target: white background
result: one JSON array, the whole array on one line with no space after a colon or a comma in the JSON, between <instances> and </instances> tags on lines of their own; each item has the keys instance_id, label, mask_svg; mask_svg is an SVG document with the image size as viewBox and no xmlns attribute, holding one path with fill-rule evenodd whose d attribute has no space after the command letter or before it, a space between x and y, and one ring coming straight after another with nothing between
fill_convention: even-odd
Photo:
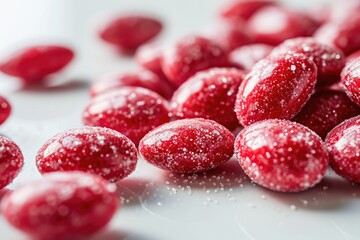
<instances>
[{"instance_id":1,"label":"white background","mask_svg":"<svg viewBox=\"0 0 360 240\"><path fill-rule=\"evenodd\" d=\"M329 174L319 186L306 192L295 194L285 194L275 193L253 185L246 178L234 159L217 170L195 178L170 175L140 161L136 172L129 178L120 182L119 187L125 203L108 228L92 239L180 240L187 239L238 239L261 240L314 239L344 240L360 238L360 201L360 188ZM56 133L71 128L81 126L81 113L88 100L88 83L104 73L116 70L137 69L133 59L118 56L96 38L96 26L103 20L118 12L128 12L135 11L152 13L161 17L166 22L166 30L159 40L163 42L210 27L216 20L215 16L216 10L223 1L219 0L42 0L0 0L0 58L5 56L21 46L34 43L64 43L76 49L77 55L76 59L67 70L57 76L56 80L62 83L45 89L37 87L22 89L15 79L0 74L0 94L7 96L13 105L13 113L10 119L0 128L0 132L14 139L20 146L24 152L26 164L23 171L9 188L14 188L18 185L40 177L35 167L34 158L37 150L45 141ZM18 240L26 238L6 224L0 215L0 240ZM299 1L294 6L306 6L314 1Z\"/></svg>"}]
</instances>

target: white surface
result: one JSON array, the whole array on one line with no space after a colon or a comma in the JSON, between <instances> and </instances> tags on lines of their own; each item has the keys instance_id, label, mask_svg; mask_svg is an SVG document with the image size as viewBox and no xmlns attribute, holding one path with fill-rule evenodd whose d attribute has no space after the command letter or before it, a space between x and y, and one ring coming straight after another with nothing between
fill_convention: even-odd
<instances>
[{"instance_id":1,"label":"white surface","mask_svg":"<svg viewBox=\"0 0 360 240\"><path fill-rule=\"evenodd\" d=\"M237 162L233 160L215 171L195 177L172 176L140 161L134 174L119 183L120 190L124 198L124 205L106 231L91 239L108 239L112 240L127 239L142 240L229 239L264 240L311 239L347 240L360 238L360 230L358 226L360 218L360 188L330 175L319 186L309 191L296 194L283 194L271 192L250 183L240 169ZM14 188L18 185L40 177L35 167L34 158L37 150L45 141L56 133L71 128L81 126L81 113L88 100L87 83L103 73L114 70L123 70L136 68L135 63L130 59L119 57L97 40L94 30L98 20L117 12L133 10L142 10L157 14L166 20L167 29L161 40L172 39L187 33L195 33L215 21L214 17L216 8L222 1L210 0L108 0L104 1L77 0L0 0L0 58L25 43L38 43L51 41L68 43L77 50L77 60L57 78L65 84L46 89L38 88L19 90L15 80L0 74L0 94L8 96L13 106L13 114L6 124L0 127L0 132L14 139L23 150L26 163L23 171L9 188ZM6 224L0 215L0 240L19 240L27 238Z\"/></svg>"}]
</instances>

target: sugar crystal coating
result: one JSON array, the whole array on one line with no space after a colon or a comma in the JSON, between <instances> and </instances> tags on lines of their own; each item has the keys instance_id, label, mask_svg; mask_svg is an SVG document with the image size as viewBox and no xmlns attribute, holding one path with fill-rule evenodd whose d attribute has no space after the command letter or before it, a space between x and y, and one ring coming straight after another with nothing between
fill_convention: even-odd
<instances>
[{"instance_id":1,"label":"sugar crystal coating","mask_svg":"<svg viewBox=\"0 0 360 240\"><path fill-rule=\"evenodd\" d=\"M19 173L21 170L24 164L24 159L21 151L19 147L11 140L7 138L0 135L0 190L2 189L12 182Z\"/></svg>"},{"instance_id":2,"label":"sugar crystal coating","mask_svg":"<svg viewBox=\"0 0 360 240\"><path fill-rule=\"evenodd\" d=\"M148 133L141 141L139 145L139 151L142 157L150 163L162 169L177 173L192 173L206 171L214 168L230 159L233 154L233 149L234 137L231 132L221 125L213 121L199 118L187 119L179 120L165 124Z\"/></svg>"},{"instance_id":3,"label":"sugar crystal coating","mask_svg":"<svg viewBox=\"0 0 360 240\"><path fill-rule=\"evenodd\" d=\"M297 114L293 120L294 121L306 126L312 130L325 140L326 136L333 128L347 119L354 117L360 114L360 107L353 103L343 91L327 89L323 89L316 92L311 97L304 107L302 109L299 114Z\"/></svg>"},{"instance_id":4,"label":"sugar crystal coating","mask_svg":"<svg viewBox=\"0 0 360 240\"><path fill-rule=\"evenodd\" d=\"M159 19L153 18L155 17L136 15L123 15L115 18L111 20L107 23L99 30L99 34L100 38L109 43L112 44L121 50L127 53L131 53L135 51L138 47L154 38L161 32L162 28L162 24Z\"/></svg>"},{"instance_id":5,"label":"sugar crystal coating","mask_svg":"<svg viewBox=\"0 0 360 240\"><path fill-rule=\"evenodd\" d=\"M235 65L236 66L245 70L250 70L257 62L266 57L269 55L273 48L272 46L265 44L250 44L234 49L229 55L229 59L230 63Z\"/></svg>"},{"instance_id":6,"label":"sugar crystal coating","mask_svg":"<svg viewBox=\"0 0 360 240\"><path fill-rule=\"evenodd\" d=\"M0 96L0 125L4 123L9 117L11 113L11 106L9 102L4 97Z\"/></svg>"},{"instance_id":7,"label":"sugar crystal coating","mask_svg":"<svg viewBox=\"0 0 360 240\"><path fill-rule=\"evenodd\" d=\"M172 94L172 90L165 80L162 79L150 71L143 69L138 69L140 70L117 73L113 73L105 75L91 85L90 92L90 96L94 97L98 95L106 93L115 89L120 88L125 86L142 87L150 90L155 92L159 94L165 98L170 98Z\"/></svg>"},{"instance_id":8,"label":"sugar crystal coating","mask_svg":"<svg viewBox=\"0 0 360 240\"><path fill-rule=\"evenodd\" d=\"M132 87L123 87L102 95L101 95L91 100L90 102L83 112L83 121L85 125L94 126L106 127L120 132L132 140L137 145L142 137L151 130L160 125L169 121L170 121L170 116L167 101L157 94L144 88Z\"/></svg>"},{"instance_id":9,"label":"sugar crystal coating","mask_svg":"<svg viewBox=\"0 0 360 240\"><path fill-rule=\"evenodd\" d=\"M0 69L3 73L23 79L26 83L31 83L42 80L49 75L58 71L62 69L72 60L74 56L74 52L70 49L66 47L62 46L52 45L41 45L37 46L33 46L26 48L22 49L5 59L0 62Z\"/></svg>"},{"instance_id":10,"label":"sugar crystal coating","mask_svg":"<svg viewBox=\"0 0 360 240\"><path fill-rule=\"evenodd\" d=\"M360 57L352 60L346 65L341 74L341 78L342 86L345 90L347 95L349 96L352 101L359 105L360 105Z\"/></svg>"},{"instance_id":11,"label":"sugar crystal coating","mask_svg":"<svg viewBox=\"0 0 360 240\"><path fill-rule=\"evenodd\" d=\"M122 134L116 131L110 129L98 127L81 127L83 128L73 129L57 134L45 143L38 152L36 158L36 165L40 172L43 173L58 171L72 171L77 170L96 174L112 182L115 182L124 178L134 171L137 161L137 151L135 145L126 137Z\"/></svg>"},{"instance_id":12,"label":"sugar crystal coating","mask_svg":"<svg viewBox=\"0 0 360 240\"><path fill-rule=\"evenodd\" d=\"M88 236L98 231L107 224L115 213L119 204L116 192L116 186L95 175L79 172L58 172L44 175L42 179L26 184L17 189L4 197L1 203L1 208L2 214L8 222L16 228L29 235L37 239L71 239Z\"/></svg>"},{"instance_id":13,"label":"sugar crystal coating","mask_svg":"<svg viewBox=\"0 0 360 240\"><path fill-rule=\"evenodd\" d=\"M291 54L295 53L302 54L306 56L316 64L318 71L318 85L330 85L335 82L339 81L340 74L345 65L345 55L341 50L331 46L318 42L313 38L308 37L308 38L301 37L287 40L278 46L272 51L271 55L286 54Z\"/></svg>"},{"instance_id":14,"label":"sugar crystal coating","mask_svg":"<svg viewBox=\"0 0 360 240\"><path fill-rule=\"evenodd\" d=\"M235 106L235 111L240 122L244 127L258 121L273 118L286 119L288 120L292 118L300 111L312 94L317 78L317 69L315 64L309 59L302 55L292 54L294 55L283 55L267 58L257 63L241 84L239 89Z\"/></svg>"},{"instance_id":15,"label":"sugar crystal coating","mask_svg":"<svg viewBox=\"0 0 360 240\"><path fill-rule=\"evenodd\" d=\"M162 69L168 79L178 86L184 82L198 71L205 70L214 67L223 67L228 65L227 58L224 50L216 43L206 38L194 35L190 35L182 38L173 44L164 49L162 60Z\"/></svg>"},{"instance_id":16,"label":"sugar crystal coating","mask_svg":"<svg viewBox=\"0 0 360 240\"><path fill-rule=\"evenodd\" d=\"M202 118L214 120L226 127L230 130L234 130L239 124L234 111L234 107L236 96L239 86L243 79L244 75L242 71L232 68L213 68L198 73L185 82L175 93L171 101L171 110L174 116L175 117L180 119L185 118Z\"/></svg>"},{"instance_id":17,"label":"sugar crystal coating","mask_svg":"<svg viewBox=\"0 0 360 240\"><path fill-rule=\"evenodd\" d=\"M330 164L333 170L339 175L353 182L360 183L360 115L351 119L345 121L333 129L328 135L325 140L327 145L329 149L330 157Z\"/></svg>"},{"instance_id":18,"label":"sugar crystal coating","mask_svg":"<svg viewBox=\"0 0 360 240\"><path fill-rule=\"evenodd\" d=\"M287 192L295 192L305 190L320 182L326 171L328 164L328 153L326 148L320 137L309 129L299 124L285 120L280 120L272 119L255 123L241 131L235 141L235 154L239 161L241 166L247 175L256 183L262 186L276 191Z\"/></svg>"}]
</instances>

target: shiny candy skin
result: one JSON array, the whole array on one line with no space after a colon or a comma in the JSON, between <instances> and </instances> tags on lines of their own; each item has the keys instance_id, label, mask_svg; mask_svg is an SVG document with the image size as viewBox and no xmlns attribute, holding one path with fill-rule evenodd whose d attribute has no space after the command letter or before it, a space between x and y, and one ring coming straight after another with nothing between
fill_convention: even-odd
<instances>
[{"instance_id":1,"label":"shiny candy skin","mask_svg":"<svg viewBox=\"0 0 360 240\"><path fill-rule=\"evenodd\" d=\"M353 182L360 183L360 115L351 119L345 121L333 129L328 135L325 140L329 150L330 156L330 164L333 170L339 175Z\"/></svg>"},{"instance_id":2,"label":"shiny candy skin","mask_svg":"<svg viewBox=\"0 0 360 240\"><path fill-rule=\"evenodd\" d=\"M105 127L115 130L123 134L133 141L137 145L143 136L151 130L160 125L170 121L170 116L167 101L157 94L144 88L132 87L123 87L92 99L83 112L83 121L85 125Z\"/></svg>"},{"instance_id":3,"label":"shiny candy skin","mask_svg":"<svg viewBox=\"0 0 360 240\"><path fill-rule=\"evenodd\" d=\"M212 169L229 160L233 154L234 137L231 132L221 125L213 121L199 118L187 119L179 120L165 124L148 133L141 141L139 145L139 151L142 157L148 162L162 169L177 173L190 173L201 172Z\"/></svg>"},{"instance_id":4,"label":"shiny candy skin","mask_svg":"<svg viewBox=\"0 0 360 240\"><path fill-rule=\"evenodd\" d=\"M81 127L83 128L73 129L57 134L45 143L38 151L36 157L36 164L38 169L42 174L50 172L61 171L82 171L96 174L106 179L111 182L116 182L126 177L134 171L137 163L137 151L135 145L124 135L113 130L99 127Z\"/></svg>"},{"instance_id":5,"label":"shiny candy skin","mask_svg":"<svg viewBox=\"0 0 360 240\"><path fill-rule=\"evenodd\" d=\"M24 164L24 158L22 153L20 149L15 142L5 137L0 135L0 190L2 189L12 182L17 176L20 172Z\"/></svg>"},{"instance_id":6,"label":"shiny candy skin","mask_svg":"<svg viewBox=\"0 0 360 240\"><path fill-rule=\"evenodd\" d=\"M5 98L0 96L0 125L4 123L9 117L11 113L11 106L9 102Z\"/></svg>"},{"instance_id":7,"label":"shiny candy skin","mask_svg":"<svg viewBox=\"0 0 360 240\"><path fill-rule=\"evenodd\" d=\"M275 191L286 192L296 192L305 190L312 187L322 180L328 165L328 153L325 145L319 136L307 128L299 124L285 120L280 120L272 119L259 122L247 127L240 132L235 141L235 154L242 168L252 181L264 187Z\"/></svg>"},{"instance_id":8,"label":"shiny candy skin","mask_svg":"<svg viewBox=\"0 0 360 240\"><path fill-rule=\"evenodd\" d=\"M1 205L2 215L12 226L34 238L39 239L76 239L94 234L105 226L111 219L115 213L119 205L119 201L116 192L116 186L95 175L79 172L58 172L44 175L42 179L25 184L3 198Z\"/></svg>"},{"instance_id":9,"label":"shiny candy skin","mask_svg":"<svg viewBox=\"0 0 360 240\"><path fill-rule=\"evenodd\" d=\"M240 126L234 111L234 106L238 89L244 77L243 71L232 68L213 68L198 73L185 82L175 93L171 101L171 111L175 118L181 119L184 118L203 118L213 120L232 130Z\"/></svg>"},{"instance_id":10,"label":"shiny candy skin","mask_svg":"<svg viewBox=\"0 0 360 240\"><path fill-rule=\"evenodd\" d=\"M46 77L51 74L59 71L69 64L74 57L74 53L71 49L64 46L56 45L39 45L25 48L17 52L5 59L0 62L0 71L6 74L20 78L27 83L32 83L37 82L42 80Z\"/></svg>"},{"instance_id":11,"label":"shiny candy skin","mask_svg":"<svg viewBox=\"0 0 360 240\"><path fill-rule=\"evenodd\" d=\"M293 54L295 55L284 55L266 58L257 63L243 81L240 86L235 105L235 111L240 122L244 127L258 121L275 118L289 120L297 114L309 99L314 89L317 78L317 69L315 64L305 56Z\"/></svg>"},{"instance_id":12,"label":"shiny candy skin","mask_svg":"<svg viewBox=\"0 0 360 240\"><path fill-rule=\"evenodd\" d=\"M156 18L148 16L134 15L123 15L115 18L111 20L100 29L99 34L100 38L109 43L115 46L121 50L127 53L132 53L139 47L143 44L149 41L158 35L162 31L163 26L160 20Z\"/></svg>"},{"instance_id":13,"label":"shiny candy skin","mask_svg":"<svg viewBox=\"0 0 360 240\"><path fill-rule=\"evenodd\" d=\"M176 85L179 86L183 83L190 77L199 71L208 69L214 67L221 67L228 66L227 56L224 50L215 42L206 38L194 35L190 35L182 38L173 44L166 47L163 52L162 62L161 62L163 71L167 78Z\"/></svg>"},{"instance_id":14,"label":"shiny candy skin","mask_svg":"<svg viewBox=\"0 0 360 240\"><path fill-rule=\"evenodd\" d=\"M360 57L352 60L346 65L341 74L341 80L342 86L345 90L350 99L357 104L360 105Z\"/></svg>"}]
</instances>

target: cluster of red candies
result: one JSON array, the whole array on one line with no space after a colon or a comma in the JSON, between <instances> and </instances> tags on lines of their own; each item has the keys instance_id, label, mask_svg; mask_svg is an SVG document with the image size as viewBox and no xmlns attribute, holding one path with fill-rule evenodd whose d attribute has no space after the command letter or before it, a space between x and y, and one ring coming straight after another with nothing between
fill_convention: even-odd
<instances>
[{"instance_id":1,"label":"cluster of red candies","mask_svg":"<svg viewBox=\"0 0 360 240\"><path fill-rule=\"evenodd\" d=\"M90 87L91 100L83 112L83 121L86 127L66 131L51 138L37 153L36 165L45 178L24 186L5 196L1 203L2 215L16 228L38 238L83 236L96 232L109 222L119 205L114 183L126 177L135 170L139 155L148 162L162 169L177 173L188 174L206 171L214 168L227 161L235 154L242 168L252 181L264 187L280 192L299 192L314 186L322 180L329 164L338 175L356 183L360 182L360 17L360 0L339 1L332 6L310 14L290 9L269 0L236 0L221 8L222 22L213 34L187 36L165 47L149 42L161 32L163 23L152 17L133 15L119 16L101 29L98 36L124 54L133 54L141 68L137 71L105 76ZM60 46L35 46L26 49L3 61L0 66L3 73L21 78L28 83L40 81L65 67L74 57L73 50ZM16 177L23 165L22 153L15 143L4 137L0 137L0 188L4 188ZM0 125L10 114L10 104L0 97ZM235 139L235 132L243 128Z\"/></svg>"}]
</instances>

